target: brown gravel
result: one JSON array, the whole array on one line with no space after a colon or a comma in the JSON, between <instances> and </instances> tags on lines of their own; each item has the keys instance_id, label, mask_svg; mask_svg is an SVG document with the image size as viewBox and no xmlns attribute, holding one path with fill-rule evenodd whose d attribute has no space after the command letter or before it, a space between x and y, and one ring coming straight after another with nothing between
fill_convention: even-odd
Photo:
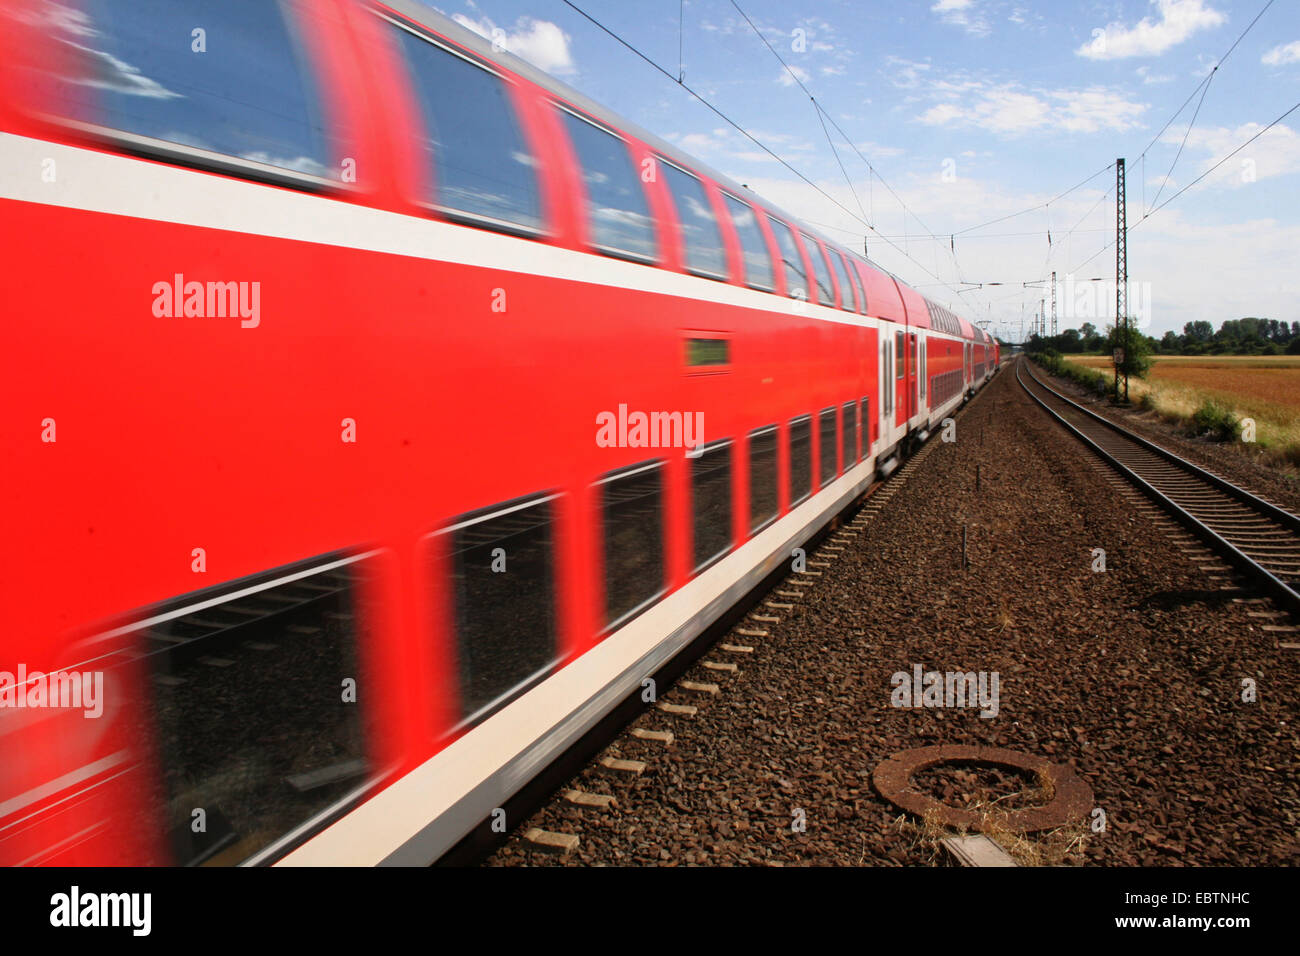
<instances>
[{"instance_id":1,"label":"brown gravel","mask_svg":"<svg viewBox=\"0 0 1300 956\"><path fill-rule=\"evenodd\" d=\"M1037 754L1071 765L1091 785L1108 824L1101 834L1082 824L1007 847L1026 862L1107 865L1294 865L1300 845L1295 691L1300 660L1259 630L1259 621L1188 559L1206 552L1182 550L1106 480L1099 466L1026 397L1007 368L958 419L958 442L937 445L803 599L768 597L796 608L758 611L781 617L768 638L722 638L757 648L751 656L712 650L705 658L735 660L741 671L727 676L695 665L684 678L721 683L722 694L707 700L674 689L666 699L699 706L693 718L646 710L634 725L675 732L671 747L622 735L605 753L648 761L646 772L628 781L590 768L562 787L617 795L618 808L606 811L575 808L556 798L515 831L489 865L616 864L922 865L948 861L937 849L937 832L899 814L870 788L873 767L896 751L933 744L986 744ZM998 671L1000 712L983 720L975 709L893 708L890 677L915 665L939 671ZM1008 778L937 776L913 785L950 790L956 803L1018 790ZM565 858L530 849L519 834L533 826L580 835L581 846ZM971 569L959 569L962 525L968 529ZM1242 703L1242 680L1257 682L1258 703ZM1105 548L1107 571L1093 573L1093 548ZM983 493L973 491L976 463L982 466Z\"/></svg>"}]
</instances>

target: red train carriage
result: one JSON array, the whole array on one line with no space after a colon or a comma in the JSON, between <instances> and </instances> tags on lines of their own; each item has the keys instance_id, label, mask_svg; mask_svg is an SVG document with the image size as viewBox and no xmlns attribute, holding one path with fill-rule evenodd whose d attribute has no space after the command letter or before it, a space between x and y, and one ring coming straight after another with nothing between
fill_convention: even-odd
<instances>
[{"instance_id":1,"label":"red train carriage","mask_svg":"<svg viewBox=\"0 0 1300 956\"><path fill-rule=\"evenodd\" d=\"M10 864L427 863L458 841L861 492L905 439L951 412L989 364L981 335L879 269L668 145L416 3L137 0L0 1L0 239L10 320L1 427L9 460L5 550L8 623L0 648L0 861Z\"/></svg>"}]
</instances>

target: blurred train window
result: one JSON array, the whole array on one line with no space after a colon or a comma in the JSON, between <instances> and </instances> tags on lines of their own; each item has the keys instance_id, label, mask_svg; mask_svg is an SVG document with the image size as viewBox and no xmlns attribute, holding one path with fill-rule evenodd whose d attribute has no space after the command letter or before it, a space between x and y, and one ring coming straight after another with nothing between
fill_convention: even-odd
<instances>
[{"instance_id":1,"label":"blurred train window","mask_svg":"<svg viewBox=\"0 0 1300 956\"><path fill-rule=\"evenodd\" d=\"M626 143L608 131L562 108L560 114L572 142L583 177L588 221L592 245L603 251L648 261L658 258L654 227L641 181Z\"/></svg>"},{"instance_id":2,"label":"blurred train window","mask_svg":"<svg viewBox=\"0 0 1300 956\"><path fill-rule=\"evenodd\" d=\"M443 533L450 535L450 563L462 718L471 721L480 719L546 673L557 658L554 587L553 496L545 496L474 513L458 520Z\"/></svg>"},{"instance_id":3,"label":"blurred train window","mask_svg":"<svg viewBox=\"0 0 1300 956\"><path fill-rule=\"evenodd\" d=\"M728 194L724 193L724 198L742 249L745 282L750 287L764 291L774 290L772 264L768 247L757 221L755 212L750 206Z\"/></svg>"},{"instance_id":4,"label":"blurred train window","mask_svg":"<svg viewBox=\"0 0 1300 956\"><path fill-rule=\"evenodd\" d=\"M856 294L850 281L842 258L838 252L828 248L828 255L835 272L840 291L841 308L849 312L857 311Z\"/></svg>"},{"instance_id":5,"label":"blurred train window","mask_svg":"<svg viewBox=\"0 0 1300 956\"><path fill-rule=\"evenodd\" d=\"M789 426L789 489L790 507L794 506L810 496L811 492L811 418L808 414L791 419Z\"/></svg>"},{"instance_id":6,"label":"blurred train window","mask_svg":"<svg viewBox=\"0 0 1300 956\"><path fill-rule=\"evenodd\" d=\"M857 402L850 401L843 404L842 408L843 424L841 434L841 455L844 471L847 472L857 460L856 449L856 443L857 429L855 419L857 412Z\"/></svg>"},{"instance_id":7,"label":"blurred train window","mask_svg":"<svg viewBox=\"0 0 1300 956\"><path fill-rule=\"evenodd\" d=\"M778 514L778 433L775 424L752 431L749 436L749 479L751 532L757 531L772 521Z\"/></svg>"},{"instance_id":8,"label":"blurred train window","mask_svg":"<svg viewBox=\"0 0 1300 956\"><path fill-rule=\"evenodd\" d=\"M661 462L638 465L604 479L599 484L603 523L606 612L606 622L611 627L619 625L640 611L663 592L665 585L663 532L663 479Z\"/></svg>"},{"instance_id":9,"label":"blurred train window","mask_svg":"<svg viewBox=\"0 0 1300 956\"><path fill-rule=\"evenodd\" d=\"M380 690L363 682L356 649L365 638L364 622L357 609L357 589L366 564L343 558L305 574L298 570L263 581L241 582L216 600L197 595L175 611L157 615L139 632L152 684L152 713L165 805L162 809L175 864L237 863L257 854L330 807L355 795L370 773L363 735L362 708ZM192 830L195 809L203 809L206 831Z\"/></svg>"},{"instance_id":10,"label":"blurred train window","mask_svg":"<svg viewBox=\"0 0 1300 956\"><path fill-rule=\"evenodd\" d=\"M60 43L70 71L56 79L53 109L58 115L108 132L109 138L124 140L129 148L158 154L175 161L219 168L232 164L253 175L290 172L286 179L339 180L335 151L321 108L321 99L299 37L284 13L291 7L306 12L303 3L236 0L215 4L201 0L88 0L44 5L49 28Z\"/></svg>"},{"instance_id":11,"label":"blurred train window","mask_svg":"<svg viewBox=\"0 0 1300 956\"><path fill-rule=\"evenodd\" d=\"M694 568L697 572L715 559L728 552L733 542L732 531L732 443L728 440L706 446L698 457L690 459L693 504L694 554Z\"/></svg>"},{"instance_id":12,"label":"blurred train window","mask_svg":"<svg viewBox=\"0 0 1300 956\"><path fill-rule=\"evenodd\" d=\"M694 176L663 160L658 160L674 203L680 227L687 269L695 274L715 278L726 278L726 260L720 232L709 198L702 183Z\"/></svg>"},{"instance_id":13,"label":"blurred train window","mask_svg":"<svg viewBox=\"0 0 1300 956\"><path fill-rule=\"evenodd\" d=\"M806 234L802 234L813 267L813 271L816 282L818 303L822 305L833 308L835 304L835 296L829 269L825 260L823 251L817 241Z\"/></svg>"},{"instance_id":14,"label":"blurred train window","mask_svg":"<svg viewBox=\"0 0 1300 956\"><path fill-rule=\"evenodd\" d=\"M495 73L402 27L397 32L418 100L424 125L422 147L431 171L432 193L426 200L452 218L466 217L476 224L539 231L543 226L537 176L537 161L528 148L505 81Z\"/></svg>"},{"instance_id":15,"label":"blurred train window","mask_svg":"<svg viewBox=\"0 0 1300 956\"><path fill-rule=\"evenodd\" d=\"M786 270L786 279L787 293L791 298L808 299L808 282L801 256L792 231L785 223L773 217L769 217L769 222L777 242L777 246Z\"/></svg>"},{"instance_id":16,"label":"blurred train window","mask_svg":"<svg viewBox=\"0 0 1300 956\"><path fill-rule=\"evenodd\" d=\"M862 461L868 456L871 440L869 409L869 397L863 397L859 404L859 415L858 419L860 434L860 448L858 460Z\"/></svg>"},{"instance_id":17,"label":"blurred train window","mask_svg":"<svg viewBox=\"0 0 1300 956\"><path fill-rule=\"evenodd\" d=\"M895 351L894 355L896 372L895 377L899 380L903 379L905 375L905 366L906 358L904 338L904 333L900 331L895 333Z\"/></svg>"},{"instance_id":18,"label":"blurred train window","mask_svg":"<svg viewBox=\"0 0 1300 956\"><path fill-rule=\"evenodd\" d=\"M849 273L857 296L858 306L858 311L863 314L868 314L866 296L860 275L852 259L847 259L846 261Z\"/></svg>"},{"instance_id":19,"label":"blurred train window","mask_svg":"<svg viewBox=\"0 0 1300 956\"><path fill-rule=\"evenodd\" d=\"M831 406L819 412L819 429L820 487L825 487L837 474L836 408Z\"/></svg>"}]
</instances>

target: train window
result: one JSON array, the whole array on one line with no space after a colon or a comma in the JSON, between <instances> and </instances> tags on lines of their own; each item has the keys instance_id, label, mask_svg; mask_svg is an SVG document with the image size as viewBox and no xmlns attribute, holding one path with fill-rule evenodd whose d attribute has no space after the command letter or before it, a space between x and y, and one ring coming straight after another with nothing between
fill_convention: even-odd
<instances>
[{"instance_id":1,"label":"train window","mask_svg":"<svg viewBox=\"0 0 1300 956\"><path fill-rule=\"evenodd\" d=\"M791 298L808 299L808 281L802 258L793 233L785 223L773 217L768 217L786 272L787 293Z\"/></svg>"},{"instance_id":2,"label":"train window","mask_svg":"<svg viewBox=\"0 0 1300 956\"><path fill-rule=\"evenodd\" d=\"M726 278L726 260L720 232L709 198L702 183L694 176L669 163L659 160L659 165L674 202L681 232L686 268L697 275L718 278Z\"/></svg>"},{"instance_id":3,"label":"train window","mask_svg":"<svg viewBox=\"0 0 1300 956\"><path fill-rule=\"evenodd\" d=\"M554 570L553 495L487 509L458 519L443 534L450 535L449 556L462 719L475 721L545 674L557 658Z\"/></svg>"},{"instance_id":4,"label":"train window","mask_svg":"<svg viewBox=\"0 0 1300 956\"><path fill-rule=\"evenodd\" d=\"M833 405L819 412L819 433L820 487L824 487L836 477L837 472L836 409Z\"/></svg>"},{"instance_id":5,"label":"train window","mask_svg":"<svg viewBox=\"0 0 1300 956\"><path fill-rule=\"evenodd\" d=\"M850 401L843 404L842 408L843 424L841 432L841 456L843 464L843 469L847 472L857 459L855 441L857 434L857 426L855 422L855 417L857 413L857 402Z\"/></svg>"},{"instance_id":6,"label":"train window","mask_svg":"<svg viewBox=\"0 0 1300 956\"><path fill-rule=\"evenodd\" d=\"M332 806L355 796L371 772L363 737L362 706L383 690L365 684L356 652L365 635L356 597L365 562L346 558L278 572L272 576L193 596L174 610L155 614L138 633L152 687L151 709L162 782L162 817L175 864L238 863L283 847L281 840ZM203 809L206 830L193 831L194 810Z\"/></svg>"},{"instance_id":7,"label":"train window","mask_svg":"<svg viewBox=\"0 0 1300 956\"><path fill-rule=\"evenodd\" d=\"M338 181L336 149L323 116L321 99L298 37L285 16L286 6L305 10L306 4L242 0L214 5L204 0L88 0L75 4L51 5L47 21L60 46L57 62L68 64L68 74L55 76L53 110L58 115L105 132L107 137L175 161L297 183ZM191 33L201 23L208 53L194 52Z\"/></svg>"},{"instance_id":8,"label":"train window","mask_svg":"<svg viewBox=\"0 0 1300 956\"><path fill-rule=\"evenodd\" d=\"M776 426L772 425L752 431L749 436L749 481L751 524L751 532L759 530L775 518L778 512L778 451Z\"/></svg>"},{"instance_id":9,"label":"train window","mask_svg":"<svg viewBox=\"0 0 1300 956\"><path fill-rule=\"evenodd\" d=\"M537 231L543 227L535 158L528 149L504 79L492 72L403 28L397 30L424 121L423 147L431 172L432 191L427 200L436 208L454 218L466 217L477 224Z\"/></svg>"},{"instance_id":10,"label":"train window","mask_svg":"<svg viewBox=\"0 0 1300 956\"><path fill-rule=\"evenodd\" d=\"M606 611L606 622L612 628L632 617L662 593L665 585L663 531L663 480L661 463L655 462L640 465L605 478L599 484L603 522Z\"/></svg>"},{"instance_id":11,"label":"train window","mask_svg":"<svg viewBox=\"0 0 1300 956\"><path fill-rule=\"evenodd\" d=\"M797 504L808 498L811 493L811 416L803 415L791 420L789 427L789 488L790 504L792 508Z\"/></svg>"},{"instance_id":12,"label":"train window","mask_svg":"<svg viewBox=\"0 0 1300 956\"><path fill-rule=\"evenodd\" d=\"M698 456L690 460L693 502L694 564L696 571L730 550L732 543L732 496L731 471L732 442L723 441L706 446Z\"/></svg>"},{"instance_id":13,"label":"train window","mask_svg":"<svg viewBox=\"0 0 1300 956\"><path fill-rule=\"evenodd\" d=\"M920 396L923 400L926 395L926 382L927 360L926 350L923 342L918 341L919 359L918 385L919 387Z\"/></svg>"},{"instance_id":14,"label":"train window","mask_svg":"<svg viewBox=\"0 0 1300 956\"><path fill-rule=\"evenodd\" d=\"M865 460L868 455L871 443L871 430L869 412L869 397L864 396L859 403L859 414L858 418L860 433L860 449L858 459L860 461Z\"/></svg>"},{"instance_id":15,"label":"train window","mask_svg":"<svg viewBox=\"0 0 1300 956\"><path fill-rule=\"evenodd\" d=\"M827 254L834 270L840 291L841 309L852 312L856 310L855 293L849 279L842 259L838 252L827 248Z\"/></svg>"},{"instance_id":16,"label":"train window","mask_svg":"<svg viewBox=\"0 0 1300 956\"><path fill-rule=\"evenodd\" d=\"M751 207L730 195L724 193L724 198L742 249L745 283L751 287L764 291L772 291L774 287L772 265L768 247L757 221L756 215Z\"/></svg>"},{"instance_id":17,"label":"train window","mask_svg":"<svg viewBox=\"0 0 1300 956\"><path fill-rule=\"evenodd\" d=\"M657 259L657 247L654 228L640 178L626 143L608 131L566 110L559 111L571 140L583 175L588 225L592 244L602 251L648 261Z\"/></svg>"},{"instance_id":18,"label":"train window","mask_svg":"<svg viewBox=\"0 0 1300 956\"><path fill-rule=\"evenodd\" d=\"M865 292L860 275L856 267L856 263L850 258L844 259L857 297L857 310L864 315L868 312Z\"/></svg>"},{"instance_id":19,"label":"train window","mask_svg":"<svg viewBox=\"0 0 1300 956\"><path fill-rule=\"evenodd\" d=\"M895 377L900 380L904 378L905 374L906 353L905 350L904 333L900 331L895 333Z\"/></svg>"},{"instance_id":20,"label":"train window","mask_svg":"<svg viewBox=\"0 0 1300 956\"><path fill-rule=\"evenodd\" d=\"M835 299L834 290L829 268L824 257L824 254L818 242L807 235L801 234L812 264L819 304L830 307L835 307Z\"/></svg>"}]
</instances>

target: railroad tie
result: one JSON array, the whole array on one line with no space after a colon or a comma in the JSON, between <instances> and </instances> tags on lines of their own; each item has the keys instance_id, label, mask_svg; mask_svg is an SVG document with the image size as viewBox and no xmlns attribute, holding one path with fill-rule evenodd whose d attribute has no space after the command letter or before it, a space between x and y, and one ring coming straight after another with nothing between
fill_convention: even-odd
<instances>
[{"instance_id":1,"label":"railroad tie","mask_svg":"<svg viewBox=\"0 0 1300 956\"><path fill-rule=\"evenodd\" d=\"M668 746L672 744L675 738L673 733L669 731L659 731L641 728L637 727L632 729L631 734L638 739L659 743Z\"/></svg>"},{"instance_id":2,"label":"railroad tie","mask_svg":"<svg viewBox=\"0 0 1300 956\"><path fill-rule=\"evenodd\" d=\"M709 695L717 695L719 692L719 685L712 683L702 683L690 681L681 681L678 686L685 691Z\"/></svg>"},{"instance_id":3,"label":"railroad tie","mask_svg":"<svg viewBox=\"0 0 1300 956\"><path fill-rule=\"evenodd\" d=\"M681 716L693 716L698 713L698 709L691 705L683 705L666 702L659 702L657 706L663 712Z\"/></svg>"},{"instance_id":4,"label":"railroad tie","mask_svg":"<svg viewBox=\"0 0 1300 956\"><path fill-rule=\"evenodd\" d=\"M755 652L752 646L724 643L719 645L720 649L732 653L751 654Z\"/></svg>"},{"instance_id":5,"label":"railroad tie","mask_svg":"<svg viewBox=\"0 0 1300 956\"><path fill-rule=\"evenodd\" d=\"M732 673L737 672L738 668L736 664L727 662L704 661L703 664L704 668L714 671Z\"/></svg>"},{"instance_id":6,"label":"railroad tie","mask_svg":"<svg viewBox=\"0 0 1300 956\"><path fill-rule=\"evenodd\" d=\"M580 845L580 839L578 835L553 832L534 827L526 831L523 837L533 848L566 856L574 851Z\"/></svg>"},{"instance_id":7,"label":"railroad tie","mask_svg":"<svg viewBox=\"0 0 1300 956\"><path fill-rule=\"evenodd\" d=\"M613 796L586 792L578 790L570 789L563 792L563 797L566 802L576 806L603 809L618 809L617 801Z\"/></svg>"},{"instance_id":8,"label":"railroad tie","mask_svg":"<svg viewBox=\"0 0 1300 956\"><path fill-rule=\"evenodd\" d=\"M604 768L619 774L639 775L645 771L646 763L642 761L618 758L607 756L600 759L600 765Z\"/></svg>"},{"instance_id":9,"label":"railroad tie","mask_svg":"<svg viewBox=\"0 0 1300 956\"><path fill-rule=\"evenodd\" d=\"M733 630L738 635L746 637L769 637L769 632L765 630L760 630L741 628L738 627Z\"/></svg>"}]
</instances>

